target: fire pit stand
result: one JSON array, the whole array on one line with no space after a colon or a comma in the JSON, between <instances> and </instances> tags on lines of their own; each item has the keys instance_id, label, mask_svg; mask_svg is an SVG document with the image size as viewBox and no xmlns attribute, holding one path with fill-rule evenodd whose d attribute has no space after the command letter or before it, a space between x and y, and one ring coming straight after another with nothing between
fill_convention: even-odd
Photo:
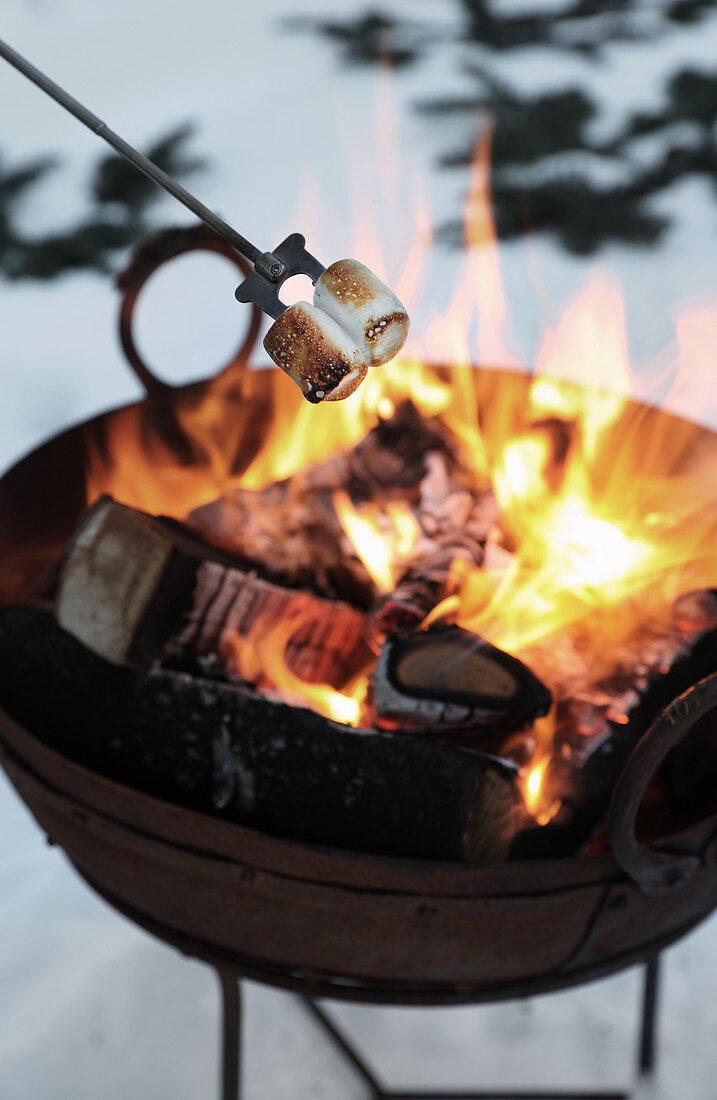
<instances>
[{"instance_id":1,"label":"fire pit stand","mask_svg":"<svg viewBox=\"0 0 717 1100\"><path fill-rule=\"evenodd\" d=\"M317 1002L306 996L300 998L308 1012L366 1085L371 1100L451 1100L629 1100L630 1091L581 1091L548 1089L532 1091L504 1091L495 1089L476 1091L426 1089L394 1090L383 1086L370 1066ZM225 970L217 970L222 992L222 1083L221 1100L241 1100L241 985L235 974ZM640 1078L650 1075L655 1065L655 1033L657 998L661 959L659 955L645 965L640 1022L638 1069Z\"/></svg>"},{"instance_id":2,"label":"fire pit stand","mask_svg":"<svg viewBox=\"0 0 717 1100\"><path fill-rule=\"evenodd\" d=\"M371 1100L441 1100L629 1100L630 1093L625 1091L576 1091L572 1090L506 1091L493 1089L478 1091L451 1090L439 1091L435 1089L391 1090L381 1085L374 1073L351 1043L332 1021L321 1006L306 996L302 1001L327 1036L341 1052L370 1090ZM639 1043L638 1070L640 1078L651 1074L655 1066L655 1033L657 998L661 958L657 956L644 966L644 983L642 997ZM224 1080L222 1100L240 1100L240 1044L225 1032L223 1037L224 1067ZM224 1020L233 1023L227 1012L226 992L224 992ZM220 975L223 991L227 975ZM234 1091L227 1091L227 1085L234 1081ZM234 1062L228 1062L235 1050L237 1055Z\"/></svg>"},{"instance_id":3,"label":"fire pit stand","mask_svg":"<svg viewBox=\"0 0 717 1100\"><path fill-rule=\"evenodd\" d=\"M317 1001L307 996L299 996L301 1002L327 1038L340 1052L366 1086L367 1096L374 1100L457 1100L629 1100L631 1092L620 1090L588 1090L584 1091L553 1089L510 1091L492 1089L475 1091L429 1089L395 1090L383 1086L371 1067ZM217 969L222 999L222 1055L220 1100L241 1100L242 1051L241 1032L242 1022L241 982L236 973L226 969ZM636 1063L640 1079L650 1075L657 1064L655 1047L657 999L661 965L661 955L657 955L645 965L640 1012L640 1025Z\"/></svg>"}]
</instances>

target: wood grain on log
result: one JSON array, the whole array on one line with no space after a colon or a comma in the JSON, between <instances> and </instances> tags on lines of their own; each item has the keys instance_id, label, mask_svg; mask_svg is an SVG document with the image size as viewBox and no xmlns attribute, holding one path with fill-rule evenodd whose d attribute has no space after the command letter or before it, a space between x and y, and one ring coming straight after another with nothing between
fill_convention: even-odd
<instances>
[{"instance_id":1,"label":"wood grain on log","mask_svg":"<svg viewBox=\"0 0 717 1100\"><path fill-rule=\"evenodd\" d=\"M297 625L286 646L285 660L290 671L303 680L340 687L357 674L369 657L363 637L364 615L347 604L273 584L183 529L176 521L150 516L103 498L89 512L65 553L55 594L58 623L96 653L116 663L132 663L144 667L165 662L188 667L203 661L218 674L242 676L237 660L237 639L264 636L290 621Z\"/></svg>"},{"instance_id":2,"label":"wood grain on log","mask_svg":"<svg viewBox=\"0 0 717 1100\"><path fill-rule=\"evenodd\" d=\"M374 676L374 699L378 722L398 723L408 727L488 726L491 730L514 730L547 713L553 701L550 692L521 661L497 648L478 636L454 626L442 626L409 635L394 635L383 647Z\"/></svg>"}]
</instances>

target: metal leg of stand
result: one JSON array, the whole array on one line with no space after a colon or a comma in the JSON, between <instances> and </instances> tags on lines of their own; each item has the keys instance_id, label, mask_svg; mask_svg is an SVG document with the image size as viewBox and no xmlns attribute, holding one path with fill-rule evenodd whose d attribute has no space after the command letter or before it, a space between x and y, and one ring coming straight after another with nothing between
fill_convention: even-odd
<instances>
[{"instance_id":1,"label":"metal leg of stand","mask_svg":"<svg viewBox=\"0 0 717 1100\"><path fill-rule=\"evenodd\" d=\"M474 1091L452 1091L419 1089L409 1091L385 1089L361 1056L318 1004L306 997L301 997L305 1006L365 1083L370 1092L371 1100L451 1100L629 1100L630 1092L622 1090L566 1090L508 1091L496 1090ZM656 956L644 967L644 986L641 1018L639 1068L642 1076L651 1072L655 1064L655 1031L660 957Z\"/></svg>"},{"instance_id":2,"label":"metal leg of stand","mask_svg":"<svg viewBox=\"0 0 717 1100\"><path fill-rule=\"evenodd\" d=\"M216 969L221 988L222 1025L221 1068L221 1100L241 1100L241 986L238 978L232 972Z\"/></svg>"},{"instance_id":3,"label":"metal leg of stand","mask_svg":"<svg viewBox=\"0 0 717 1100\"><path fill-rule=\"evenodd\" d=\"M341 1051L371 1091L371 1100L384 1100L386 1094L373 1073L363 1060L320 1007L312 1000L307 997L300 998L305 1006Z\"/></svg>"},{"instance_id":4,"label":"metal leg of stand","mask_svg":"<svg viewBox=\"0 0 717 1100\"><path fill-rule=\"evenodd\" d=\"M644 972L644 982L639 1059L639 1071L641 1077L651 1074L655 1070L656 1056L656 1022L661 958L657 954L646 966Z\"/></svg>"}]
</instances>

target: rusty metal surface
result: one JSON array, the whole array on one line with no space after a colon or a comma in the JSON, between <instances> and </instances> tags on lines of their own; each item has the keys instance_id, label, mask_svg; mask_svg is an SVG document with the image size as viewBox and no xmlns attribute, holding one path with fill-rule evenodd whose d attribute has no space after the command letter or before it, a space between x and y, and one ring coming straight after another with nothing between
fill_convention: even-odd
<instances>
[{"instance_id":1,"label":"rusty metal surface","mask_svg":"<svg viewBox=\"0 0 717 1100\"><path fill-rule=\"evenodd\" d=\"M596 977L646 957L690 928L717 906L716 817L670 840L668 850L702 860L690 879L668 895L647 899L611 857L520 862L491 867L411 861L344 853L283 840L174 806L105 779L60 756L0 711L2 765L41 826L97 890L147 928L190 953L236 966L236 971L289 987L355 999L421 1003L472 1001L531 994ZM101 452L119 417L168 432L178 407L193 401L202 388L195 385L98 418L42 446L0 480L0 601L24 598L55 559L87 503L86 448L88 438ZM248 432L236 465L247 464L258 446L262 416L271 414L274 382L270 374L249 373L242 384L258 428ZM526 390L527 376L482 370L479 387L487 404L496 386ZM699 442L717 452L716 438L705 430Z\"/></svg>"},{"instance_id":2,"label":"rusty metal surface","mask_svg":"<svg viewBox=\"0 0 717 1100\"><path fill-rule=\"evenodd\" d=\"M187 953L233 966L238 972L283 986L355 999L404 1003L451 1003L527 995L572 985L644 959L708 914L717 903L717 873L702 867L683 889L661 899L647 900L609 858L556 860L545 867L518 863L486 868L390 860L323 850L260 835L243 827L206 818L134 792L67 762L58 767L57 756L0 712L0 739L4 769L48 836L63 848L85 879L123 912ZM703 829L682 840L700 849L711 834Z\"/></svg>"},{"instance_id":3,"label":"rusty metal surface","mask_svg":"<svg viewBox=\"0 0 717 1100\"><path fill-rule=\"evenodd\" d=\"M120 311L119 324L120 341L129 364L147 393L157 396L166 393L173 388L159 379L146 363L135 342L133 327L137 302L144 285L159 268L173 259L194 251L207 251L222 255L234 264L245 278L253 269L231 245L206 226L201 225L192 227L165 230L149 238L134 255L130 265L118 276L117 283L123 295ZM261 325L261 312L256 305L252 305L246 334L241 346L223 370L247 361L254 347Z\"/></svg>"},{"instance_id":4,"label":"rusty metal surface","mask_svg":"<svg viewBox=\"0 0 717 1100\"><path fill-rule=\"evenodd\" d=\"M690 879L699 865L701 859L696 855L676 848L669 853L638 844L635 834L638 811L650 781L667 755L701 718L710 713L717 705L717 672L686 690L661 712L635 748L624 766L613 795L609 820L609 836L611 849L620 866L631 878L646 897L659 897L679 887ZM708 866L712 863L713 840L704 852L703 860Z\"/></svg>"}]
</instances>

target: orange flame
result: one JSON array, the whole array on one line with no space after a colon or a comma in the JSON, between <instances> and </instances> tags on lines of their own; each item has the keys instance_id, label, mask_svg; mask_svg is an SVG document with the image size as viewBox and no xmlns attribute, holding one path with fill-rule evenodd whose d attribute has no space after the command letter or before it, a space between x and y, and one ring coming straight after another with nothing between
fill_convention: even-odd
<instances>
[{"instance_id":1,"label":"orange flame","mask_svg":"<svg viewBox=\"0 0 717 1100\"><path fill-rule=\"evenodd\" d=\"M363 700L366 690L366 682L364 676L339 692L329 685L310 683L296 676L287 666L285 656L287 646L300 624L295 618L287 616L270 630L246 635L236 634L232 642L236 667L236 675L241 679L254 685L268 695L275 694L282 701L301 707L308 707L343 724L358 726L361 718Z\"/></svg>"}]
</instances>

